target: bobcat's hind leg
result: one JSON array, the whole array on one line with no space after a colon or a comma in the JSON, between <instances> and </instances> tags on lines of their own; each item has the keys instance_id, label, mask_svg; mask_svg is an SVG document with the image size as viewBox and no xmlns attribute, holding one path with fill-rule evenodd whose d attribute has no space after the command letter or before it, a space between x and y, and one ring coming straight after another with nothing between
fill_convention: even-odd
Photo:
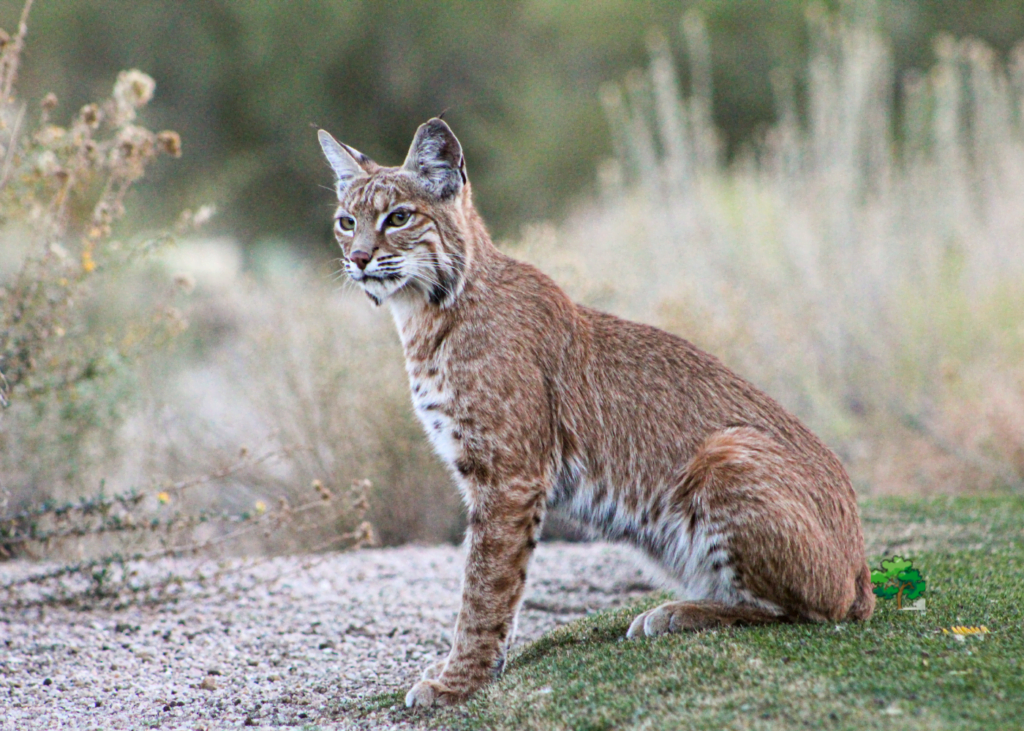
<instances>
[{"instance_id":1,"label":"bobcat's hind leg","mask_svg":"<svg viewBox=\"0 0 1024 731\"><path fill-rule=\"evenodd\" d=\"M654 637L671 632L694 631L737 624L763 624L788 621L784 617L759 608L746 606L732 606L720 603L703 601L697 602L671 601L645 612L636 617L629 628L626 635L628 639L636 639L644 637Z\"/></svg>"}]
</instances>

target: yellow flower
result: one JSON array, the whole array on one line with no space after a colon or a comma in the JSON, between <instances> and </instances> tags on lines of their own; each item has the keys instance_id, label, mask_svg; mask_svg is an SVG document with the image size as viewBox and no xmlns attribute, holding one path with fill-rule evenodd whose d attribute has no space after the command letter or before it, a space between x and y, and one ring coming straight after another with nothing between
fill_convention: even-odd
<instances>
[{"instance_id":1,"label":"yellow flower","mask_svg":"<svg viewBox=\"0 0 1024 731\"><path fill-rule=\"evenodd\" d=\"M169 502L170 498L169 494L165 491L158 493L157 498L161 504L165 504Z\"/></svg>"},{"instance_id":2,"label":"yellow flower","mask_svg":"<svg viewBox=\"0 0 1024 731\"><path fill-rule=\"evenodd\" d=\"M95 270L96 264L92 256L92 252L88 249L82 251L81 260L83 269L86 273L90 273Z\"/></svg>"},{"instance_id":3,"label":"yellow flower","mask_svg":"<svg viewBox=\"0 0 1024 731\"><path fill-rule=\"evenodd\" d=\"M257 514L263 514L266 510L266 504L263 500L259 500L255 502L255 507Z\"/></svg>"}]
</instances>

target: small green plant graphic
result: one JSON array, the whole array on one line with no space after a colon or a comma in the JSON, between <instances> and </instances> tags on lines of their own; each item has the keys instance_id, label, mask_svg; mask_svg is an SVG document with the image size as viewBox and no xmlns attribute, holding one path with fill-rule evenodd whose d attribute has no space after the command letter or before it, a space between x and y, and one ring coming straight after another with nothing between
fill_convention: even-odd
<instances>
[{"instance_id":1,"label":"small green plant graphic","mask_svg":"<svg viewBox=\"0 0 1024 731\"><path fill-rule=\"evenodd\" d=\"M912 562L899 556L895 556L881 561L881 570L875 570L870 573L875 595L886 600L896 599L898 609L903 609L905 601L913 602L922 596L926 589L926 583L919 570L912 567Z\"/></svg>"}]
</instances>

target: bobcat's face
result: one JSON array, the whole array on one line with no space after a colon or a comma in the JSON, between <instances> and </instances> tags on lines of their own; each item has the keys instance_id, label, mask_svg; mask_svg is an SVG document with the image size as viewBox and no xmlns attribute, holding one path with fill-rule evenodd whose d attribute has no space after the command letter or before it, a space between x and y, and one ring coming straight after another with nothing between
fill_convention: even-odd
<instances>
[{"instance_id":1,"label":"bobcat's face","mask_svg":"<svg viewBox=\"0 0 1024 731\"><path fill-rule=\"evenodd\" d=\"M462 196L467 183L460 144L442 120L432 120L420 127L404 165L396 168L381 167L362 154L336 141L326 132L320 131L321 145L337 177L338 208L335 213L334 232L342 251L345 272L377 306L400 291L424 296L430 303L444 307L450 304L461 288L467 252L458 233Z\"/></svg>"}]
</instances>

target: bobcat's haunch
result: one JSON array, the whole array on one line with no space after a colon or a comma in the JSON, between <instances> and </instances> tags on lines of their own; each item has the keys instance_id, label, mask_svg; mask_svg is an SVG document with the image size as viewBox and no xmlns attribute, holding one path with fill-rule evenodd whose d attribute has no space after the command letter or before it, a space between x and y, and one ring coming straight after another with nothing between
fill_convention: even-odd
<instances>
[{"instance_id":1,"label":"bobcat's haunch","mask_svg":"<svg viewBox=\"0 0 1024 731\"><path fill-rule=\"evenodd\" d=\"M389 304L403 345L415 411L439 457L447 464L468 508L468 553L461 605L448 658L428 669L406 697L407 706L456 703L489 681L501 667L512 638L530 559L547 510L559 509L609 539L627 541L661 564L674 581L679 599L639 615L628 630L629 638L739 623L862 620L871 616L874 600L854 492L840 461L820 440L777 403L692 344L660 330L576 305L543 273L496 250L474 206L461 146L445 122L434 118L420 127L402 167L383 167L321 130L318 138L335 174L338 203L334 224L346 271L376 305Z\"/></svg>"}]
</instances>

